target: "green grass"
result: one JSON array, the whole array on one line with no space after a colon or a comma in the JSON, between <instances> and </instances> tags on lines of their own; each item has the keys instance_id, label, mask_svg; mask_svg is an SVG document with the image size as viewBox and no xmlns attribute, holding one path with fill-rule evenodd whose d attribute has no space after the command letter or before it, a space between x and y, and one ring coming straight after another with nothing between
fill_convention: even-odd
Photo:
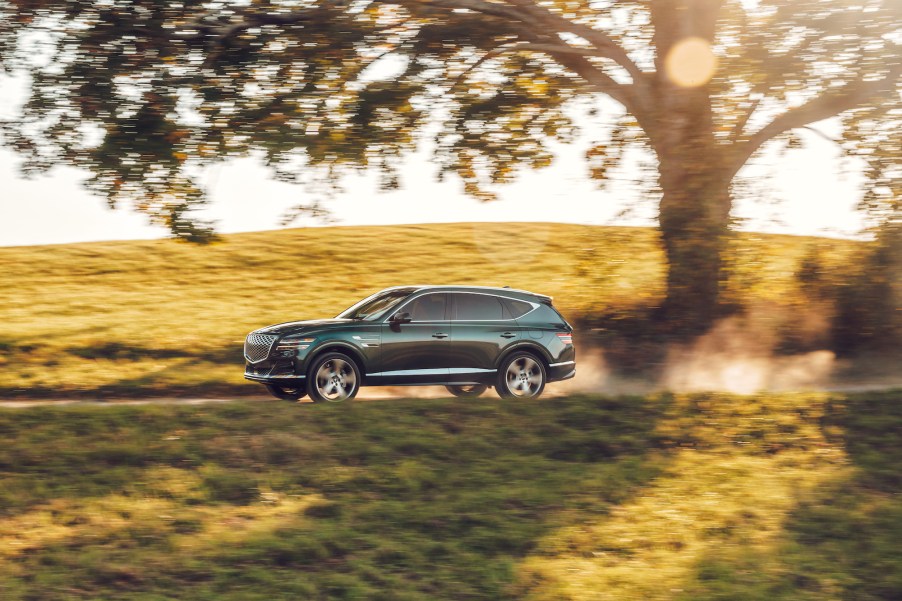
<instances>
[{"instance_id":1,"label":"green grass","mask_svg":"<svg viewBox=\"0 0 902 601\"><path fill-rule=\"evenodd\" d=\"M432 600L748 600L897 599L902 596L902 391L849 396L820 394L741 397L714 394L619 398L583 396L528 403L506 402L490 397L477 400L404 400L329 406L272 401L183 406L47 407L0 411L0 596L4 601L58 599L326 600L341 599Z\"/></svg>"},{"instance_id":2,"label":"green grass","mask_svg":"<svg viewBox=\"0 0 902 601\"><path fill-rule=\"evenodd\" d=\"M241 347L245 333L264 325L289 320L332 316L368 294L391 285L415 283L510 285L553 295L557 304L570 319L607 312L627 314L660 304L664 289L664 262L656 231L650 229L514 223L322 228L230 235L212 246L194 246L169 240L0 248L0 396L63 397L89 393L96 396L137 396L259 393L260 387L243 381ZM734 265L726 296L744 304L801 306L795 278L800 259L816 247L826 269L846 263L859 244L841 241L751 234L737 236L729 259Z\"/></svg>"}]
</instances>

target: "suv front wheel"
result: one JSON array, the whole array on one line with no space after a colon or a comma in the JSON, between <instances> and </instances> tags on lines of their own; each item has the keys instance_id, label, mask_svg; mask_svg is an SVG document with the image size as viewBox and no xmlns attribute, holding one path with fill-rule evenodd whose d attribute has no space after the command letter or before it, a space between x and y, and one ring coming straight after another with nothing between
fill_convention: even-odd
<instances>
[{"instance_id":1,"label":"suv front wheel","mask_svg":"<svg viewBox=\"0 0 902 601\"><path fill-rule=\"evenodd\" d=\"M307 377L309 395L314 402L340 402L353 399L359 390L360 380L360 371L353 359L341 353L330 352L317 357L310 366Z\"/></svg>"},{"instance_id":2,"label":"suv front wheel","mask_svg":"<svg viewBox=\"0 0 902 601\"><path fill-rule=\"evenodd\" d=\"M496 388L501 398L538 398L544 389L546 381L546 372L542 361L532 354L525 352L515 352L503 361L499 370Z\"/></svg>"}]
</instances>

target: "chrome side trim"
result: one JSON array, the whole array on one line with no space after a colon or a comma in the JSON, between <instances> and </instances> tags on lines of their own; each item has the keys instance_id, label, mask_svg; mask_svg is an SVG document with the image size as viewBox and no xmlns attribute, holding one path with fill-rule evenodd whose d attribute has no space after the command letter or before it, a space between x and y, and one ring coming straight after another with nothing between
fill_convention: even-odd
<instances>
[{"instance_id":1,"label":"chrome side trim","mask_svg":"<svg viewBox=\"0 0 902 601\"><path fill-rule=\"evenodd\" d=\"M364 347L372 348L376 348L380 346L381 339L377 336L373 337L366 337L355 335L353 335L352 338L360 343Z\"/></svg>"},{"instance_id":2,"label":"chrome side trim","mask_svg":"<svg viewBox=\"0 0 902 601\"><path fill-rule=\"evenodd\" d=\"M497 369L471 368L449 368L450 375L474 374L493 373L497 373Z\"/></svg>"},{"instance_id":3,"label":"chrome side trim","mask_svg":"<svg viewBox=\"0 0 902 601\"><path fill-rule=\"evenodd\" d=\"M561 362L557 363L549 364L549 367L554 367L567 365L571 365L575 364L575 361L568 361L564 362Z\"/></svg>"},{"instance_id":4,"label":"chrome side trim","mask_svg":"<svg viewBox=\"0 0 902 601\"><path fill-rule=\"evenodd\" d=\"M409 376L414 376L425 375L423 376L434 375L440 376L448 375L448 370L445 368L440 368L436 369L431 368L427 369L395 370L371 373L365 374L369 377L398 376L404 375Z\"/></svg>"}]
</instances>

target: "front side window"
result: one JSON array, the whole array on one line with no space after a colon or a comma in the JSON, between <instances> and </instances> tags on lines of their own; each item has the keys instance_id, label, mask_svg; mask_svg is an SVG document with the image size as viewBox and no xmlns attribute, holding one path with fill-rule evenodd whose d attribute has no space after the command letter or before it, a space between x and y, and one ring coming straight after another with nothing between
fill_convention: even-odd
<instances>
[{"instance_id":1,"label":"front side window","mask_svg":"<svg viewBox=\"0 0 902 601\"><path fill-rule=\"evenodd\" d=\"M439 321L445 319L446 298L446 294L427 294L414 300L403 308L403 310L410 313L411 320L415 322L422 321Z\"/></svg>"},{"instance_id":2,"label":"front side window","mask_svg":"<svg viewBox=\"0 0 902 601\"><path fill-rule=\"evenodd\" d=\"M369 321L376 319L382 314L392 307L396 305L409 296L415 290L411 288L403 288L379 292L357 303L337 316L338 318L353 319L357 319Z\"/></svg>"},{"instance_id":3,"label":"front side window","mask_svg":"<svg viewBox=\"0 0 902 601\"><path fill-rule=\"evenodd\" d=\"M455 294L455 306L456 306L454 319L461 321L470 320L485 321L502 319L502 306L498 298L489 295L481 294L467 294Z\"/></svg>"}]
</instances>

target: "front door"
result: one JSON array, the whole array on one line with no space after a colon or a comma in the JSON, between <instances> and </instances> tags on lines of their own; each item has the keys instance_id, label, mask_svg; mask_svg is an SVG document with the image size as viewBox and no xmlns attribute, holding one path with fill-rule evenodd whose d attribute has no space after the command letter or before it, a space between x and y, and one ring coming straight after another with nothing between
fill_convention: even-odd
<instances>
[{"instance_id":1,"label":"front door","mask_svg":"<svg viewBox=\"0 0 902 601\"><path fill-rule=\"evenodd\" d=\"M427 293L410 300L399 308L397 312L408 312L412 322L399 324L386 322L382 325L381 356L381 370L367 378L382 384L442 383L447 381L449 350L451 335L448 312L448 295L444 293Z\"/></svg>"}]
</instances>

